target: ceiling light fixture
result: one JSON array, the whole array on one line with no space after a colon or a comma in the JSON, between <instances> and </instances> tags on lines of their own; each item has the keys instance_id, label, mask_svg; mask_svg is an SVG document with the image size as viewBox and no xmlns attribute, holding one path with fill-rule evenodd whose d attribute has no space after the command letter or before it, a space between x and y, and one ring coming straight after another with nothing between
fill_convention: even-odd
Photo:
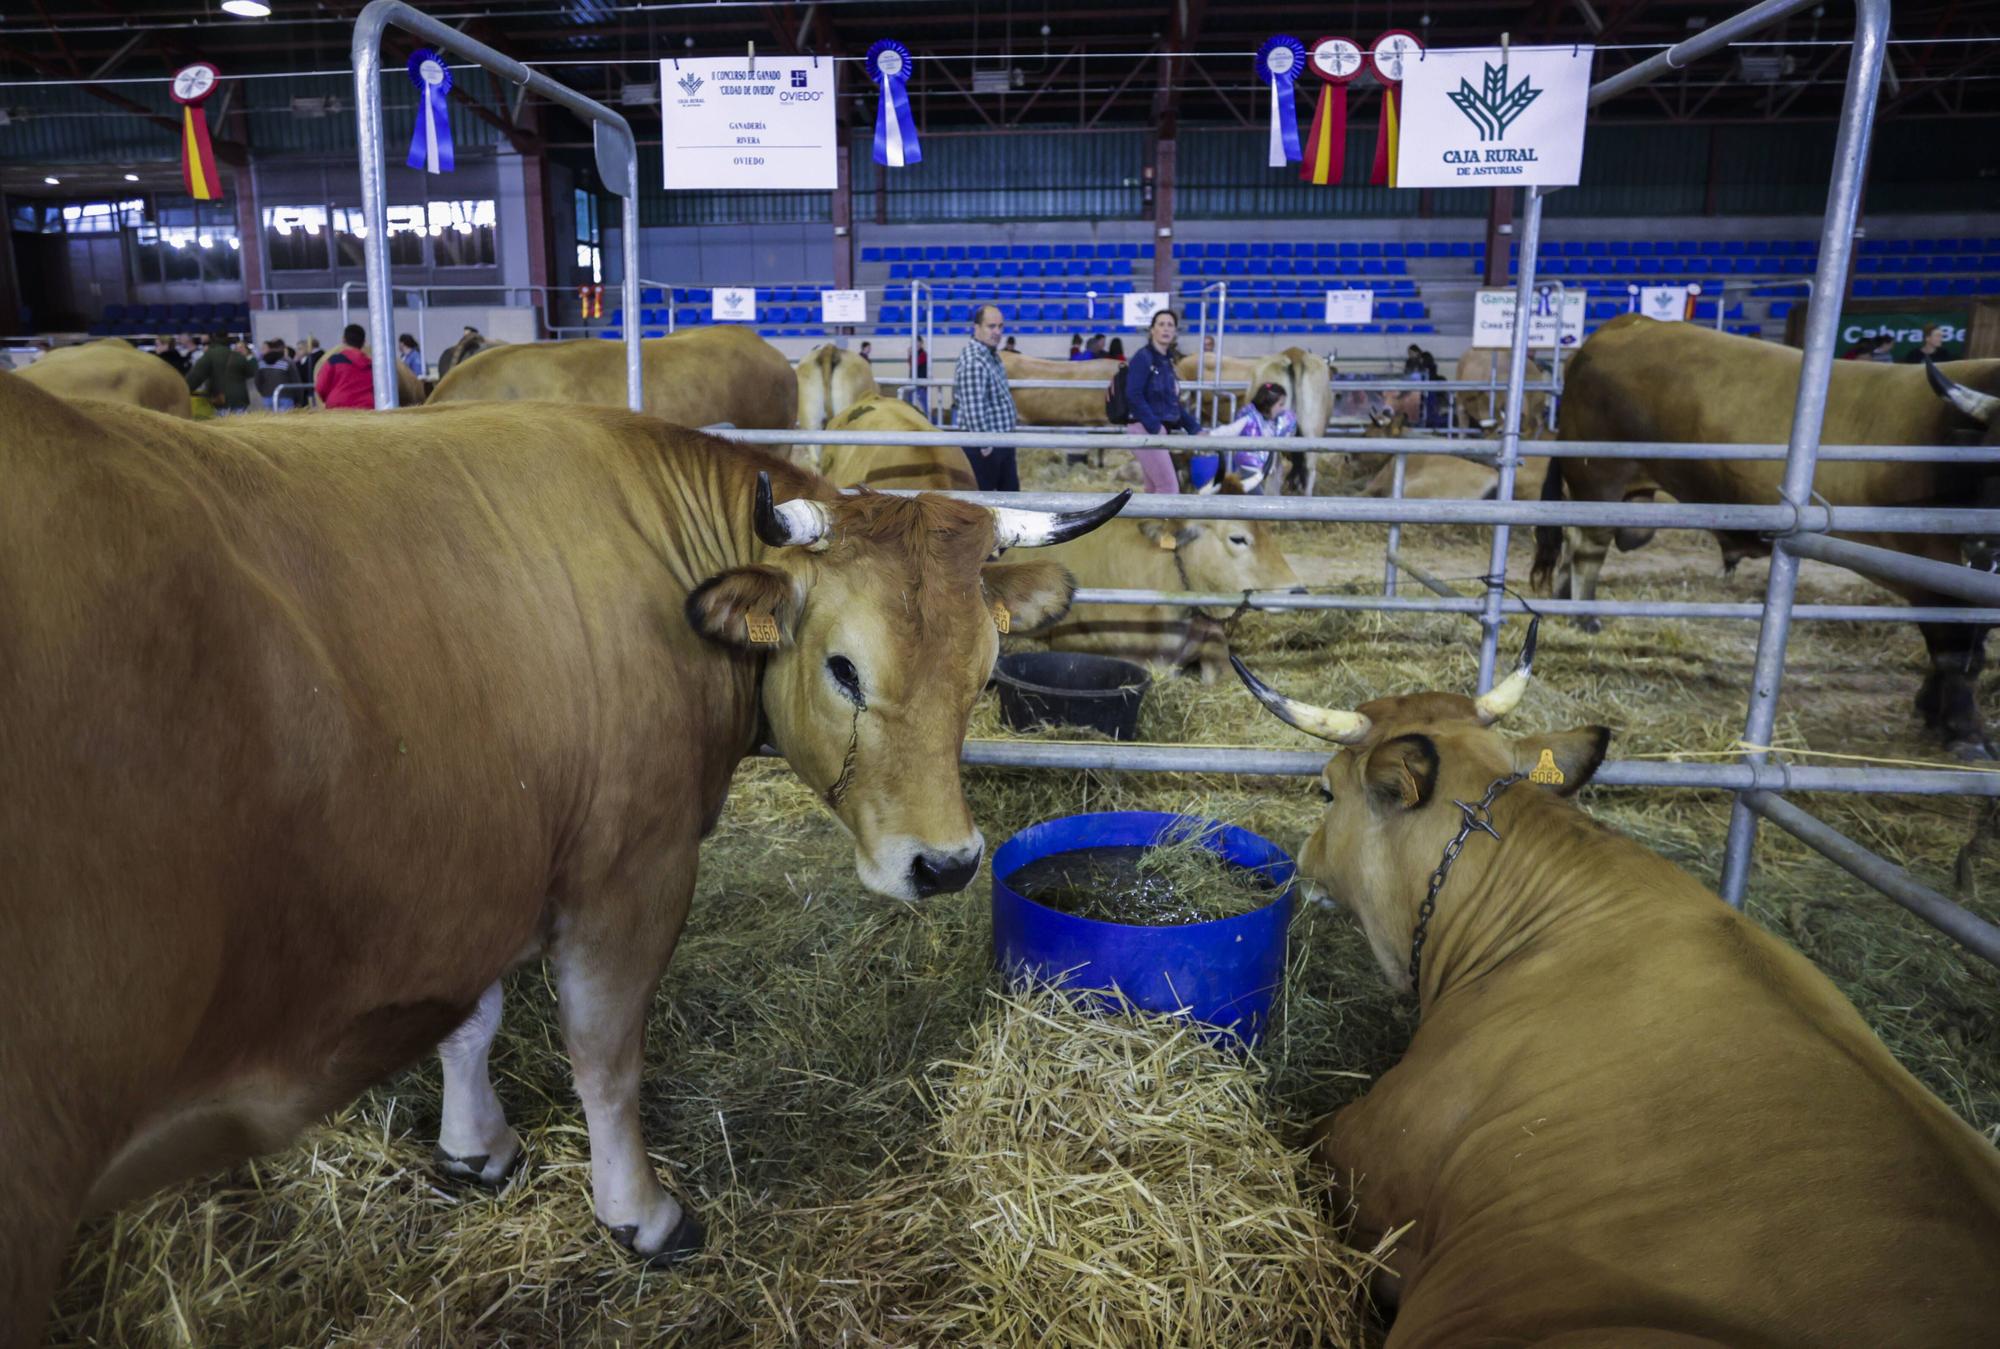
<instances>
[{"instance_id":1,"label":"ceiling light fixture","mask_svg":"<svg viewBox=\"0 0 2000 1349\"><path fill-rule=\"evenodd\" d=\"M123 176L124 181L136 183L140 181L139 175L127 172Z\"/></svg>"},{"instance_id":2,"label":"ceiling light fixture","mask_svg":"<svg viewBox=\"0 0 2000 1349\"><path fill-rule=\"evenodd\" d=\"M45 176L43 180L45 184L52 186L60 185L60 178L53 176Z\"/></svg>"},{"instance_id":3,"label":"ceiling light fixture","mask_svg":"<svg viewBox=\"0 0 2000 1349\"><path fill-rule=\"evenodd\" d=\"M225 13L242 18L259 18L268 17L272 11L270 5L262 0L222 0L220 7Z\"/></svg>"}]
</instances>

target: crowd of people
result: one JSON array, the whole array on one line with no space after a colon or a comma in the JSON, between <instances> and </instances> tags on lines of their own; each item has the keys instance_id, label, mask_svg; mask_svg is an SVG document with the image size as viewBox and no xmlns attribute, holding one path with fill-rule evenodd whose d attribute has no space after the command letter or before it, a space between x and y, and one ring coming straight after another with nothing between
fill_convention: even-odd
<instances>
[{"instance_id":1,"label":"crowd of people","mask_svg":"<svg viewBox=\"0 0 2000 1349\"><path fill-rule=\"evenodd\" d=\"M203 336L191 333L156 337L150 351L185 377L191 393L205 399L218 415L235 415L257 408L282 412L305 404L305 390L324 408L373 408L372 361L366 349L366 333L360 324L350 324L343 330L341 343L329 353L313 335L296 345L271 337L254 353L248 337L219 331ZM425 369L416 339L405 333L398 338L399 362L421 379Z\"/></svg>"}]
</instances>

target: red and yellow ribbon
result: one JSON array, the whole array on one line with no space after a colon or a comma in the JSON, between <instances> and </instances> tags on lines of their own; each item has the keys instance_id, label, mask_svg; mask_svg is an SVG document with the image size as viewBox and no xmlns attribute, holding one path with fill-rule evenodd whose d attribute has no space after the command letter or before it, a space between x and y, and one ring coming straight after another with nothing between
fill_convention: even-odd
<instances>
[{"instance_id":1,"label":"red and yellow ribbon","mask_svg":"<svg viewBox=\"0 0 2000 1349\"><path fill-rule=\"evenodd\" d=\"M1378 37L1370 53L1370 63L1384 90L1383 112L1379 124L1370 179L1371 185L1397 186L1397 172L1400 108L1400 86L1405 61L1419 58L1424 48L1414 35L1402 30L1389 30Z\"/></svg>"},{"instance_id":2,"label":"red and yellow ribbon","mask_svg":"<svg viewBox=\"0 0 2000 1349\"><path fill-rule=\"evenodd\" d=\"M214 152L202 104L216 89L219 79L217 68L206 62L197 62L176 73L173 78L172 97L183 106L181 140L183 181L189 195L197 200L219 200L224 194L216 167Z\"/></svg>"},{"instance_id":3,"label":"red and yellow ribbon","mask_svg":"<svg viewBox=\"0 0 2000 1349\"><path fill-rule=\"evenodd\" d=\"M1326 37L1315 41L1307 65L1323 84L1311 124L1300 171L1300 179L1322 185L1338 184L1344 175L1347 116L1347 85L1365 66L1365 57L1356 44L1345 38Z\"/></svg>"}]
</instances>

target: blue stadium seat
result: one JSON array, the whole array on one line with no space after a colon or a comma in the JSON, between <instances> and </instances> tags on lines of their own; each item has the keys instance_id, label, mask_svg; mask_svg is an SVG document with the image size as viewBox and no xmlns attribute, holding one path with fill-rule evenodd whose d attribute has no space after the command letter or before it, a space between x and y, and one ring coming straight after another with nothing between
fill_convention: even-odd
<instances>
[{"instance_id":1,"label":"blue stadium seat","mask_svg":"<svg viewBox=\"0 0 2000 1349\"><path fill-rule=\"evenodd\" d=\"M618 328L608 327L600 330L598 335L602 338L612 340L622 340L623 336L622 330Z\"/></svg>"},{"instance_id":2,"label":"blue stadium seat","mask_svg":"<svg viewBox=\"0 0 2000 1349\"><path fill-rule=\"evenodd\" d=\"M641 290L640 299L642 305L657 305L663 302L663 292L658 288L646 287Z\"/></svg>"},{"instance_id":3,"label":"blue stadium seat","mask_svg":"<svg viewBox=\"0 0 2000 1349\"><path fill-rule=\"evenodd\" d=\"M1471 243L1462 242L1453 242L1449 244L1450 256L1454 258L1468 258L1473 256Z\"/></svg>"}]
</instances>

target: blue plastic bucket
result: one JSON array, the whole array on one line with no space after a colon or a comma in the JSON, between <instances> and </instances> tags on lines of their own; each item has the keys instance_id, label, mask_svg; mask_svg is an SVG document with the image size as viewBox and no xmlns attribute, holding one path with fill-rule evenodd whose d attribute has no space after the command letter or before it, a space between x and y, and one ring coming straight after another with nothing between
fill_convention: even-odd
<instances>
[{"instance_id":1,"label":"blue plastic bucket","mask_svg":"<svg viewBox=\"0 0 2000 1349\"><path fill-rule=\"evenodd\" d=\"M1216 480L1220 468L1221 456L1217 454L1208 454L1196 453L1189 459L1189 475L1191 488L1198 491Z\"/></svg>"},{"instance_id":2,"label":"blue plastic bucket","mask_svg":"<svg viewBox=\"0 0 2000 1349\"><path fill-rule=\"evenodd\" d=\"M1193 817L1157 812L1111 812L1064 817L1032 826L1011 837L994 855L992 901L996 964L1012 979L1028 976L1081 989L1118 989L1138 1007L1160 1012L1182 1012L1204 1023L1231 1028L1253 1044L1267 1028L1284 967L1286 932L1293 906L1295 866L1288 853L1240 827L1221 826L1212 833L1215 849L1229 862L1261 871L1275 888L1274 901L1250 913L1199 923L1171 926L1126 925L1062 913L1018 894L1006 883L1019 868L1046 856L1098 847L1151 846L1210 825Z\"/></svg>"}]
</instances>

